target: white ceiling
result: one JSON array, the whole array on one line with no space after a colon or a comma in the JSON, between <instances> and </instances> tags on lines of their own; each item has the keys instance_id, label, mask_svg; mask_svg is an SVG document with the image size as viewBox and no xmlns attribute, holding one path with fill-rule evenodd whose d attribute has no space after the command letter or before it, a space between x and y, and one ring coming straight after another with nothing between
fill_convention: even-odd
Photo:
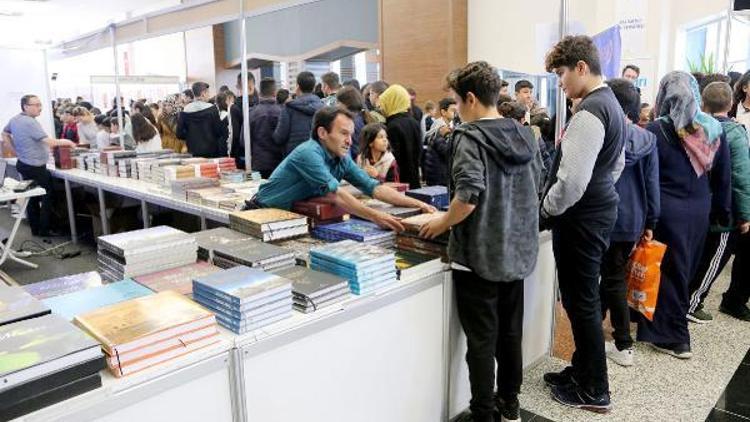
<instances>
[{"instance_id":1,"label":"white ceiling","mask_svg":"<svg viewBox=\"0 0 750 422\"><path fill-rule=\"evenodd\" d=\"M45 47L49 43L54 45L71 38L105 27L109 24L181 4L182 0L122 0L118 1L104 0L0 0L0 45L14 47Z\"/></svg>"}]
</instances>

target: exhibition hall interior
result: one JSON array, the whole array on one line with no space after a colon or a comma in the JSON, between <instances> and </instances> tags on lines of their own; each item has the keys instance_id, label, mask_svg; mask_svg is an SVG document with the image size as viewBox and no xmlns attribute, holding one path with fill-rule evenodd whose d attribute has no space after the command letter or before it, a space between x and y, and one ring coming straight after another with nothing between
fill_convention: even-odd
<instances>
[{"instance_id":1,"label":"exhibition hall interior","mask_svg":"<svg viewBox=\"0 0 750 422\"><path fill-rule=\"evenodd\" d=\"M349 0L0 0L0 421L383 422L750 421L750 0Z\"/></svg>"}]
</instances>

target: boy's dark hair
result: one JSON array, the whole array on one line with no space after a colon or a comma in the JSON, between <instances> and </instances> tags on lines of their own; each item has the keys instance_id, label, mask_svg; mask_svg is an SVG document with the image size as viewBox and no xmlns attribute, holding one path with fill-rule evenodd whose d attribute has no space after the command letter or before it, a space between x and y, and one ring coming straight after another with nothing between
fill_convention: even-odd
<instances>
[{"instance_id":1,"label":"boy's dark hair","mask_svg":"<svg viewBox=\"0 0 750 422\"><path fill-rule=\"evenodd\" d=\"M134 113L131 117L132 133L133 139L137 142L144 142L148 141L154 137L157 133L154 127L143 114L139 113Z\"/></svg>"},{"instance_id":2,"label":"boy's dark hair","mask_svg":"<svg viewBox=\"0 0 750 422\"><path fill-rule=\"evenodd\" d=\"M386 130L387 132L387 127L382 123L378 122L374 122L366 125L362 128L360 136L360 146L359 151L363 158L370 159L371 157L371 152L372 150L371 146L372 142L376 139L381 130Z\"/></svg>"},{"instance_id":3,"label":"boy's dark hair","mask_svg":"<svg viewBox=\"0 0 750 422\"><path fill-rule=\"evenodd\" d=\"M585 62L589 67L591 73L598 76L601 75L601 67L599 55L597 48L590 37L583 35L577 35L575 36L567 36L555 45L547 54L545 58L545 68L547 72L552 72L556 69L564 66L571 69L575 68L579 61Z\"/></svg>"},{"instance_id":4,"label":"boy's dark hair","mask_svg":"<svg viewBox=\"0 0 750 422\"><path fill-rule=\"evenodd\" d=\"M219 93L221 93L225 92L230 91L229 87L227 85L223 85L219 87Z\"/></svg>"},{"instance_id":5,"label":"boy's dark hair","mask_svg":"<svg viewBox=\"0 0 750 422\"><path fill-rule=\"evenodd\" d=\"M286 100L289 98L290 94L289 90L285 89L282 88L277 91L276 96L276 102L281 105L285 104Z\"/></svg>"},{"instance_id":6,"label":"boy's dark hair","mask_svg":"<svg viewBox=\"0 0 750 422\"><path fill-rule=\"evenodd\" d=\"M357 113L362 111L364 107L364 99L360 92L355 88L351 86L341 88L336 95L337 101L343 105L346 109L353 113Z\"/></svg>"},{"instance_id":7,"label":"boy's dark hair","mask_svg":"<svg viewBox=\"0 0 750 422\"><path fill-rule=\"evenodd\" d=\"M609 79L605 82L613 92L619 104L626 115L631 122L636 123L640 120L640 95L633 83L626 79L621 78Z\"/></svg>"},{"instance_id":8,"label":"boy's dark hair","mask_svg":"<svg viewBox=\"0 0 750 422\"><path fill-rule=\"evenodd\" d=\"M731 82L731 78L729 76L719 73L711 73L704 76L700 82L699 87L701 94L705 88L710 84L714 82L724 82L728 84Z\"/></svg>"},{"instance_id":9,"label":"boy's dark hair","mask_svg":"<svg viewBox=\"0 0 750 422\"><path fill-rule=\"evenodd\" d=\"M247 73L247 80L252 83L255 84L255 77L253 73L249 71ZM240 71L237 76L237 84L238 86L242 86L242 74Z\"/></svg>"},{"instance_id":10,"label":"boy's dark hair","mask_svg":"<svg viewBox=\"0 0 750 422\"><path fill-rule=\"evenodd\" d=\"M501 89L509 86L509 82L503 79L501 79L501 83L500 85Z\"/></svg>"},{"instance_id":11,"label":"boy's dark hair","mask_svg":"<svg viewBox=\"0 0 750 422\"><path fill-rule=\"evenodd\" d=\"M182 92L183 96L184 95L190 99L193 100L195 97L192 90L191 89L187 89Z\"/></svg>"},{"instance_id":12,"label":"boy's dark hair","mask_svg":"<svg viewBox=\"0 0 750 422\"><path fill-rule=\"evenodd\" d=\"M321 84L320 82L316 84L313 90L313 93L322 99L325 98L325 95L322 90L322 82Z\"/></svg>"},{"instance_id":13,"label":"boy's dark hair","mask_svg":"<svg viewBox=\"0 0 750 422\"><path fill-rule=\"evenodd\" d=\"M445 97L439 101L439 110L443 111L448 110L450 106L456 104L455 100L453 98L449 97Z\"/></svg>"},{"instance_id":14,"label":"boy's dark hair","mask_svg":"<svg viewBox=\"0 0 750 422\"><path fill-rule=\"evenodd\" d=\"M296 81L298 87L300 88L301 92L307 94L312 93L315 87L315 76L311 72L307 71L303 71L298 74Z\"/></svg>"},{"instance_id":15,"label":"boy's dark hair","mask_svg":"<svg viewBox=\"0 0 750 422\"><path fill-rule=\"evenodd\" d=\"M635 65L631 64L628 64L622 69L621 76L624 75L625 71L629 69L630 69L636 72L637 75L640 76L641 71L639 67Z\"/></svg>"},{"instance_id":16,"label":"boy's dark hair","mask_svg":"<svg viewBox=\"0 0 750 422\"><path fill-rule=\"evenodd\" d=\"M229 98L236 98L233 92L229 91L220 92L220 93L216 95L215 99L215 103L221 111L229 111Z\"/></svg>"},{"instance_id":17,"label":"boy's dark hair","mask_svg":"<svg viewBox=\"0 0 750 422\"><path fill-rule=\"evenodd\" d=\"M330 88L335 90L340 88L340 79L338 74L334 72L327 72L321 76L322 83L326 85Z\"/></svg>"},{"instance_id":18,"label":"boy's dark hair","mask_svg":"<svg viewBox=\"0 0 750 422\"><path fill-rule=\"evenodd\" d=\"M484 61L476 61L468 64L462 68L456 69L449 74L446 79L447 87L452 90L457 94L465 101L469 92L473 93L480 103L486 107L495 106L497 101L501 84L501 80L496 69Z\"/></svg>"},{"instance_id":19,"label":"boy's dark hair","mask_svg":"<svg viewBox=\"0 0 750 422\"><path fill-rule=\"evenodd\" d=\"M503 94L499 94L498 96L497 103L498 108L502 103L515 101L514 100L511 96Z\"/></svg>"},{"instance_id":20,"label":"boy's dark hair","mask_svg":"<svg viewBox=\"0 0 750 422\"><path fill-rule=\"evenodd\" d=\"M209 89L209 84L208 84L204 82L195 82L192 86L192 91L194 95L195 98L200 97L203 93Z\"/></svg>"},{"instance_id":21,"label":"boy's dark hair","mask_svg":"<svg viewBox=\"0 0 750 422\"><path fill-rule=\"evenodd\" d=\"M106 126L104 122L109 118L102 114L98 114L100 115L96 115L94 119L95 124L104 126L109 127L109 123L107 120Z\"/></svg>"},{"instance_id":22,"label":"boy's dark hair","mask_svg":"<svg viewBox=\"0 0 750 422\"><path fill-rule=\"evenodd\" d=\"M370 84L370 90L374 92L379 95L382 95L389 86L389 84L383 80L379 80Z\"/></svg>"},{"instance_id":23,"label":"boy's dark hair","mask_svg":"<svg viewBox=\"0 0 750 422\"><path fill-rule=\"evenodd\" d=\"M705 111L712 114L725 112L731 108L733 99L733 93L729 83L722 81L717 81L709 84L702 90L702 101Z\"/></svg>"},{"instance_id":24,"label":"boy's dark hair","mask_svg":"<svg viewBox=\"0 0 750 422\"><path fill-rule=\"evenodd\" d=\"M276 83L275 79L270 77L266 77L261 80L260 85L260 95L263 97L274 97L276 92Z\"/></svg>"},{"instance_id":25,"label":"boy's dark hair","mask_svg":"<svg viewBox=\"0 0 750 422\"><path fill-rule=\"evenodd\" d=\"M535 89L533 85L530 81L523 79L524 80L520 80L515 84L514 89L516 93L520 92L521 89L528 88L532 90Z\"/></svg>"},{"instance_id":26,"label":"boy's dark hair","mask_svg":"<svg viewBox=\"0 0 750 422\"><path fill-rule=\"evenodd\" d=\"M738 109L739 104L743 103L746 98L746 95L743 89L746 85L750 84L750 69L741 76L734 86L734 100L732 109L730 112L730 117L736 117L737 107Z\"/></svg>"},{"instance_id":27,"label":"boy's dark hair","mask_svg":"<svg viewBox=\"0 0 750 422\"><path fill-rule=\"evenodd\" d=\"M341 107L327 106L318 110L313 117L312 130L312 139L320 141L317 131L318 127L323 127L328 132L332 131L332 126L334 121L339 115L343 115L352 120L354 118L351 112Z\"/></svg>"},{"instance_id":28,"label":"boy's dark hair","mask_svg":"<svg viewBox=\"0 0 750 422\"><path fill-rule=\"evenodd\" d=\"M348 80L343 82L343 86L351 86L357 89L358 90L362 89L361 88L359 81L356 79L350 79Z\"/></svg>"},{"instance_id":29,"label":"boy's dark hair","mask_svg":"<svg viewBox=\"0 0 750 422\"><path fill-rule=\"evenodd\" d=\"M526 114L526 107L522 104L516 101L509 102L505 102L499 105L498 110L499 114L506 118L510 118L519 122L519 123L525 118Z\"/></svg>"}]
</instances>

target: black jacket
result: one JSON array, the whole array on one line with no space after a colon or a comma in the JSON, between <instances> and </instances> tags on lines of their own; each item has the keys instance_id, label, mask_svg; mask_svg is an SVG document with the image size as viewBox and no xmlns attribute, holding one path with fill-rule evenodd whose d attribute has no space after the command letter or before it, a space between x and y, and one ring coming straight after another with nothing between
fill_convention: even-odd
<instances>
[{"instance_id":1,"label":"black jacket","mask_svg":"<svg viewBox=\"0 0 750 422\"><path fill-rule=\"evenodd\" d=\"M409 183L411 189L415 189L420 188L419 168L421 149L421 131L419 123L407 112L396 114L388 117L386 122L388 139L399 167L401 183Z\"/></svg>"},{"instance_id":2,"label":"black jacket","mask_svg":"<svg viewBox=\"0 0 750 422\"><path fill-rule=\"evenodd\" d=\"M274 141L284 149L286 156L300 144L311 139L311 130L313 117L316 111L323 107L323 103L319 97L313 94L305 94L286 104L281 113L278 125L273 135Z\"/></svg>"},{"instance_id":3,"label":"black jacket","mask_svg":"<svg viewBox=\"0 0 750 422\"><path fill-rule=\"evenodd\" d=\"M176 134L179 139L184 139L188 150L193 156L211 158L227 156L227 149L226 140L228 136L228 128L225 122L221 121L218 109L214 106L208 103L200 102L194 102L186 106L184 111L179 113L178 118L177 130Z\"/></svg>"},{"instance_id":4,"label":"black jacket","mask_svg":"<svg viewBox=\"0 0 750 422\"><path fill-rule=\"evenodd\" d=\"M273 133L278 123L281 107L277 104L275 99L261 99L259 103L252 109L249 115L249 122L251 138L252 152L252 169L257 171L270 172L274 170L282 160L283 156L281 148L273 142Z\"/></svg>"},{"instance_id":5,"label":"black jacket","mask_svg":"<svg viewBox=\"0 0 750 422\"><path fill-rule=\"evenodd\" d=\"M231 157L235 158L238 167L244 169L244 153L245 149L244 146L243 125L244 119L242 102L242 98L238 97L235 103L230 110L232 122L232 135L233 133L232 145L230 153ZM249 102L249 109L251 113L253 109L258 103L260 98L256 93L248 98Z\"/></svg>"},{"instance_id":6,"label":"black jacket","mask_svg":"<svg viewBox=\"0 0 750 422\"><path fill-rule=\"evenodd\" d=\"M447 186L448 182L448 164L450 152L450 146L449 139L440 134L440 128L447 126L442 119L434 120L432 127L426 134L423 167L423 176L427 185L430 186L436 185Z\"/></svg>"}]
</instances>

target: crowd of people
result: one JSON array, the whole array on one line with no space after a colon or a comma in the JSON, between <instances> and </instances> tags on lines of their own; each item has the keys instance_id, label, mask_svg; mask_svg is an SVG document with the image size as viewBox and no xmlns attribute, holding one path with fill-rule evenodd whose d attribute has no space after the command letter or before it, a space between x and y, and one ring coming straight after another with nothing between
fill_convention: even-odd
<instances>
[{"instance_id":1,"label":"crowd of people","mask_svg":"<svg viewBox=\"0 0 750 422\"><path fill-rule=\"evenodd\" d=\"M246 74L248 93L242 94L242 73L237 77L238 96L224 86L212 98L209 84L197 81L190 89L155 103L135 101L128 110L100 112L81 99L55 104L56 137L47 137L35 121L41 105L34 95L21 100L22 113L7 125L2 136L16 147L21 174L33 179L46 160L43 149L55 145L88 145L95 149L124 141L125 146L142 152L165 148L202 157L232 156L245 168L243 130L250 130L253 168L268 180L248 203L248 208L289 208L297 200L326 195L349 212L395 230L404 230L398 219L362 204L339 184L343 178L368 195L388 203L434 213L435 208L398 193L383 182L402 182L414 189L426 185L447 185L452 200L447 212L424 226L420 235L432 239L449 231L449 252L459 316L467 338L471 390L470 421L518 420L522 367L523 281L536 266L539 230L551 229L562 303L570 320L576 349L569 368L543 375L554 399L568 406L604 413L612 409L606 359L626 367L634 365L636 339L678 359L689 359L692 354L688 321L707 324L713 317L702 306L711 285L734 254L730 288L723 295L720 312L750 322L750 137L750 72L706 75L674 71L662 78L654 105L642 103L637 81L641 70L632 64L623 68L622 78L603 80L597 48L588 36L567 36L545 56L546 71L556 73L569 106L552 117L536 101L532 82L520 79L512 89L487 62L472 62L446 76L447 97L417 107L415 90L380 80L360 87L356 79L342 82L338 74L328 72L318 81L310 71L297 74L294 94L279 88L274 78L262 78L257 87L253 74ZM630 311L626 298L626 267L636 244L656 240L667 245L654 319ZM30 206L29 222L41 235L49 229L41 219ZM606 343L602 322L609 313L614 341ZM559 117L567 123L561 137L554 130ZM243 94L247 97L249 121L244 125ZM639 325L635 339L631 336L631 320Z\"/></svg>"}]
</instances>

